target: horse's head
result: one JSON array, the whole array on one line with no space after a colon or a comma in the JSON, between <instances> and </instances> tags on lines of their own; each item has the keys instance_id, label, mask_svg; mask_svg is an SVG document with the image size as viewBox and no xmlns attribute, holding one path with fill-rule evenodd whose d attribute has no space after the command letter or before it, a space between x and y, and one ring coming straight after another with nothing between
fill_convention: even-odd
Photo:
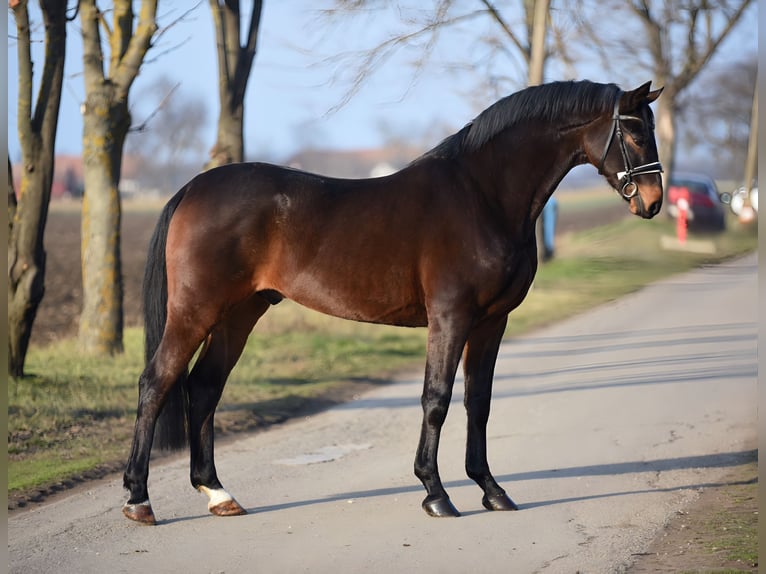
<instances>
[{"instance_id":1,"label":"horse's head","mask_svg":"<svg viewBox=\"0 0 766 574\"><path fill-rule=\"evenodd\" d=\"M654 117L649 104L658 98L663 88L650 92L650 81L634 90L621 93L614 106L611 117L597 128L591 132L589 146L596 154L588 154L593 162L609 183L630 205L630 212L648 219L659 213L662 204L663 194L661 173L662 167L658 160L658 153L654 135Z\"/></svg>"}]
</instances>

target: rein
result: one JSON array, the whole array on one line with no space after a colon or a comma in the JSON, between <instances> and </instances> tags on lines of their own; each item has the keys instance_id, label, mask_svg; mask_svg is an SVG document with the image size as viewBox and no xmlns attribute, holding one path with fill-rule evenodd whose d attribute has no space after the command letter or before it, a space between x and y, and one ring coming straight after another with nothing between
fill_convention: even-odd
<instances>
[{"instance_id":1,"label":"rein","mask_svg":"<svg viewBox=\"0 0 766 574\"><path fill-rule=\"evenodd\" d=\"M620 149L623 160L624 170L616 173L621 188L619 192L624 199L629 200L638 194L638 201L642 203L640 195L638 193L638 185L633 179L634 176L655 173L663 173L663 168L659 161L649 163L634 167L631 166L627 150L621 125L621 120L626 120L631 119L636 120L640 119L633 116L623 115L619 113L620 98L615 103L612 119L612 126L599 165L599 174L603 174L606 157L616 134L620 145Z\"/></svg>"}]
</instances>

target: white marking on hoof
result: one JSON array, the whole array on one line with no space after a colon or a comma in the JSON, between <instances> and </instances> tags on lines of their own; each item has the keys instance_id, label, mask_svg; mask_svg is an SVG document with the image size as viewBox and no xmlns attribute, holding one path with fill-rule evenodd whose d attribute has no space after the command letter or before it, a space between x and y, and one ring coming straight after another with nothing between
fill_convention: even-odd
<instances>
[{"instance_id":1,"label":"white marking on hoof","mask_svg":"<svg viewBox=\"0 0 766 574\"><path fill-rule=\"evenodd\" d=\"M203 486L199 486L197 489L207 495L209 499L208 508L209 510L223 503L234 500L232 496L224 489L213 489Z\"/></svg>"}]
</instances>

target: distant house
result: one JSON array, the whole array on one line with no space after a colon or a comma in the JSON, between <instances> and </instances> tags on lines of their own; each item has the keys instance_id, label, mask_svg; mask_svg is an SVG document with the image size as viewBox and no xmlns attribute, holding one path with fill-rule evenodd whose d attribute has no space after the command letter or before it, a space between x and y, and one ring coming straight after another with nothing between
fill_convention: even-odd
<instances>
[{"instance_id":1,"label":"distant house","mask_svg":"<svg viewBox=\"0 0 766 574\"><path fill-rule=\"evenodd\" d=\"M290 167L333 177L358 178L378 177L392 173L407 165L423 152L410 147L392 146L382 148L351 150L308 149L300 151L288 159L285 163Z\"/></svg>"},{"instance_id":2,"label":"distant house","mask_svg":"<svg viewBox=\"0 0 766 574\"><path fill-rule=\"evenodd\" d=\"M82 161L81 155L56 155L54 166L54 176L51 191L51 200L82 197L84 189L84 181ZM130 156L124 156L122 166L122 177L124 181L130 182L130 178L138 171L138 163ZM20 187L22 165L18 162L12 165L14 188L18 194ZM133 186L130 191L135 191Z\"/></svg>"}]
</instances>

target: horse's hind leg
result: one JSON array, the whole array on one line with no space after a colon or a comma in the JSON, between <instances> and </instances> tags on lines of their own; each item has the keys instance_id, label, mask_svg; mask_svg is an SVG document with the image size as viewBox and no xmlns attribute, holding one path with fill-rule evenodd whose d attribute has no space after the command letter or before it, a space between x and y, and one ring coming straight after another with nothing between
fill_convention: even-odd
<instances>
[{"instance_id":1,"label":"horse's hind leg","mask_svg":"<svg viewBox=\"0 0 766 574\"><path fill-rule=\"evenodd\" d=\"M161 342L154 356L142 373L139 380L139 397L132 449L124 476L124 486L131 493L122 510L126 517L145 524L155 524L155 518L149 500L147 484L149 471L149 463L157 418L168 393L186 371L189 362L204 336L204 331L197 329L189 329L172 321L169 321Z\"/></svg>"},{"instance_id":2,"label":"horse's hind leg","mask_svg":"<svg viewBox=\"0 0 766 574\"><path fill-rule=\"evenodd\" d=\"M188 381L189 401L189 431L191 456L190 477L193 486L208 496L210 513L221 516L239 515L247 513L223 487L217 476L214 461L214 413L221 396L227 377L241 355L250 332L257 321L269 307L268 303L258 295L254 296L232 309L209 336L192 370Z\"/></svg>"},{"instance_id":3,"label":"horse's hind leg","mask_svg":"<svg viewBox=\"0 0 766 574\"><path fill-rule=\"evenodd\" d=\"M497 483L490 471L487 459L487 439L486 428L489 416L495 363L507 321L507 314L480 324L470 333L464 352L465 396L464 402L467 412L468 422L466 460L465 464L467 473L484 491L483 506L489 510L516 510L517 506Z\"/></svg>"}]
</instances>

